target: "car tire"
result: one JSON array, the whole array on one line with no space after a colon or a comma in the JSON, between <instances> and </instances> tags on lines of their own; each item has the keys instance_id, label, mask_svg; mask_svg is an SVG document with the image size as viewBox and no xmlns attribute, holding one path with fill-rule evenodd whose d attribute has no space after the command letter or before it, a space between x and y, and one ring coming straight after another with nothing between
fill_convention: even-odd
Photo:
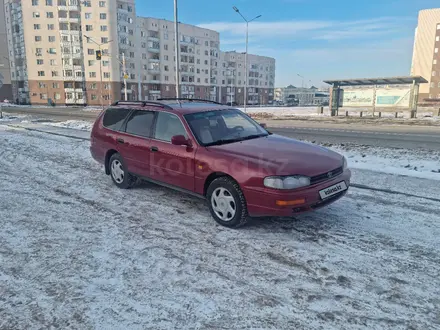
<instances>
[{"instance_id":1,"label":"car tire","mask_svg":"<svg viewBox=\"0 0 440 330\"><path fill-rule=\"evenodd\" d=\"M114 184L119 188L124 189L128 189L135 185L137 181L137 177L129 173L122 157L119 153L115 153L110 157L109 163L110 175Z\"/></svg>"},{"instance_id":2,"label":"car tire","mask_svg":"<svg viewBox=\"0 0 440 330\"><path fill-rule=\"evenodd\" d=\"M237 228L245 225L249 217L245 197L239 185L232 178L224 176L225 177L220 177L212 181L207 190L206 197L211 214L215 221L221 225L231 228Z\"/></svg>"}]
</instances>

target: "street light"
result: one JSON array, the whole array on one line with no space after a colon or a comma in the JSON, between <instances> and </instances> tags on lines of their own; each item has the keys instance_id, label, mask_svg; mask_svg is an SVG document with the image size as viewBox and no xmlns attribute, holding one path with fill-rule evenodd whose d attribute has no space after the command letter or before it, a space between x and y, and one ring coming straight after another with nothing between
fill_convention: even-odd
<instances>
[{"instance_id":1,"label":"street light","mask_svg":"<svg viewBox=\"0 0 440 330\"><path fill-rule=\"evenodd\" d=\"M244 17L236 6L233 6L233 10L239 14L244 20L246 23L246 43L245 62L245 81L244 100L244 110L246 113L247 103L247 98L248 76L248 63L247 65L248 59L248 31L249 23L261 17L263 15L259 15L250 20L248 20Z\"/></svg>"},{"instance_id":2,"label":"street light","mask_svg":"<svg viewBox=\"0 0 440 330\"><path fill-rule=\"evenodd\" d=\"M100 91L101 107L104 108L103 101L103 92L102 88L103 84L102 67L102 61L100 57L99 61L100 67ZM102 43L100 44L95 41L90 37L87 36L87 35L83 35L86 39L91 41L99 47L99 51L102 57L102 53L101 49L102 45L108 44L112 42L114 40L111 40L106 43Z\"/></svg>"},{"instance_id":3,"label":"street light","mask_svg":"<svg viewBox=\"0 0 440 330\"><path fill-rule=\"evenodd\" d=\"M180 51L179 46L179 42L178 21L178 11L177 0L174 0L174 19L175 39L175 55L176 75L176 98L181 98L180 81L180 76L179 55Z\"/></svg>"},{"instance_id":4,"label":"street light","mask_svg":"<svg viewBox=\"0 0 440 330\"><path fill-rule=\"evenodd\" d=\"M302 75L298 74L296 75L302 78L302 88L304 88L304 79L305 79Z\"/></svg>"}]
</instances>

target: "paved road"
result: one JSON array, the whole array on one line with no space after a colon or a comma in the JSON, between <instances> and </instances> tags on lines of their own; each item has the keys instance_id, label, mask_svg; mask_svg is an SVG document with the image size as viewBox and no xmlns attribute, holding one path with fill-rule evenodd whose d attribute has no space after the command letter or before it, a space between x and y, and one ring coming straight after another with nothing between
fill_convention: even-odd
<instances>
[{"instance_id":1,"label":"paved road","mask_svg":"<svg viewBox=\"0 0 440 330\"><path fill-rule=\"evenodd\" d=\"M278 120L265 120L270 130L274 133L296 138L323 143L327 142L335 144L346 143L352 143L382 147L391 147L396 148L440 150L440 126L421 126L382 124L371 124L367 125L358 123L346 123L316 122L293 120L282 121ZM2 110L12 113L30 114L41 117L41 116L56 120L65 120L69 119L86 120L92 120L97 116L98 112L94 111L83 111L73 108L7 108Z\"/></svg>"}]
</instances>

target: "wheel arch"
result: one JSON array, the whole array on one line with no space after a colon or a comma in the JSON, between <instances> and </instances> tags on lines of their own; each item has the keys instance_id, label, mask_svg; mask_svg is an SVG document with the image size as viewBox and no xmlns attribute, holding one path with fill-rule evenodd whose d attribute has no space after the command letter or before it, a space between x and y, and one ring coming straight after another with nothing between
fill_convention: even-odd
<instances>
[{"instance_id":1,"label":"wheel arch","mask_svg":"<svg viewBox=\"0 0 440 330\"><path fill-rule=\"evenodd\" d=\"M105 163L104 161L105 167L105 173L108 175L110 175L110 166L109 162L111 157L115 154L119 152L118 151L114 149L109 149L111 150L108 150L105 156Z\"/></svg>"},{"instance_id":2,"label":"wheel arch","mask_svg":"<svg viewBox=\"0 0 440 330\"><path fill-rule=\"evenodd\" d=\"M207 177L204 184L203 195L206 196L207 192L208 189L211 183L216 179L222 177L227 177L231 179L238 184L237 180L230 175L226 173L222 172L213 172Z\"/></svg>"}]
</instances>

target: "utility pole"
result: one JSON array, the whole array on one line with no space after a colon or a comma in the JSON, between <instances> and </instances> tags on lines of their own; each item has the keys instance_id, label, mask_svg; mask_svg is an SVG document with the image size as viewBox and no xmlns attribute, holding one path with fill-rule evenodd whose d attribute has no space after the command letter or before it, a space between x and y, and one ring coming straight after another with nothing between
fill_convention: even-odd
<instances>
[{"instance_id":1,"label":"utility pole","mask_svg":"<svg viewBox=\"0 0 440 330\"><path fill-rule=\"evenodd\" d=\"M243 18L246 23L246 43L245 64L245 79L244 100L244 110L246 113L247 105L247 99L248 79L248 33L249 23L261 17L261 15L259 15L250 20L247 20L241 13L238 8L234 6L233 8L235 12L236 12Z\"/></svg>"},{"instance_id":2,"label":"utility pole","mask_svg":"<svg viewBox=\"0 0 440 330\"><path fill-rule=\"evenodd\" d=\"M123 51L122 55L122 59L124 79L124 87L125 101L128 101L127 96L127 78L126 67L125 54Z\"/></svg>"},{"instance_id":3,"label":"utility pole","mask_svg":"<svg viewBox=\"0 0 440 330\"><path fill-rule=\"evenodd\" d=\"M175 55L176 75L176 97L179 98L181 97L180 82L180 68L179 64L180 58L179 59L180 54L179 43L178 20L178 13L177 0L174 0L174 19L175 39Z\"/></svg>"}]
</instances>

